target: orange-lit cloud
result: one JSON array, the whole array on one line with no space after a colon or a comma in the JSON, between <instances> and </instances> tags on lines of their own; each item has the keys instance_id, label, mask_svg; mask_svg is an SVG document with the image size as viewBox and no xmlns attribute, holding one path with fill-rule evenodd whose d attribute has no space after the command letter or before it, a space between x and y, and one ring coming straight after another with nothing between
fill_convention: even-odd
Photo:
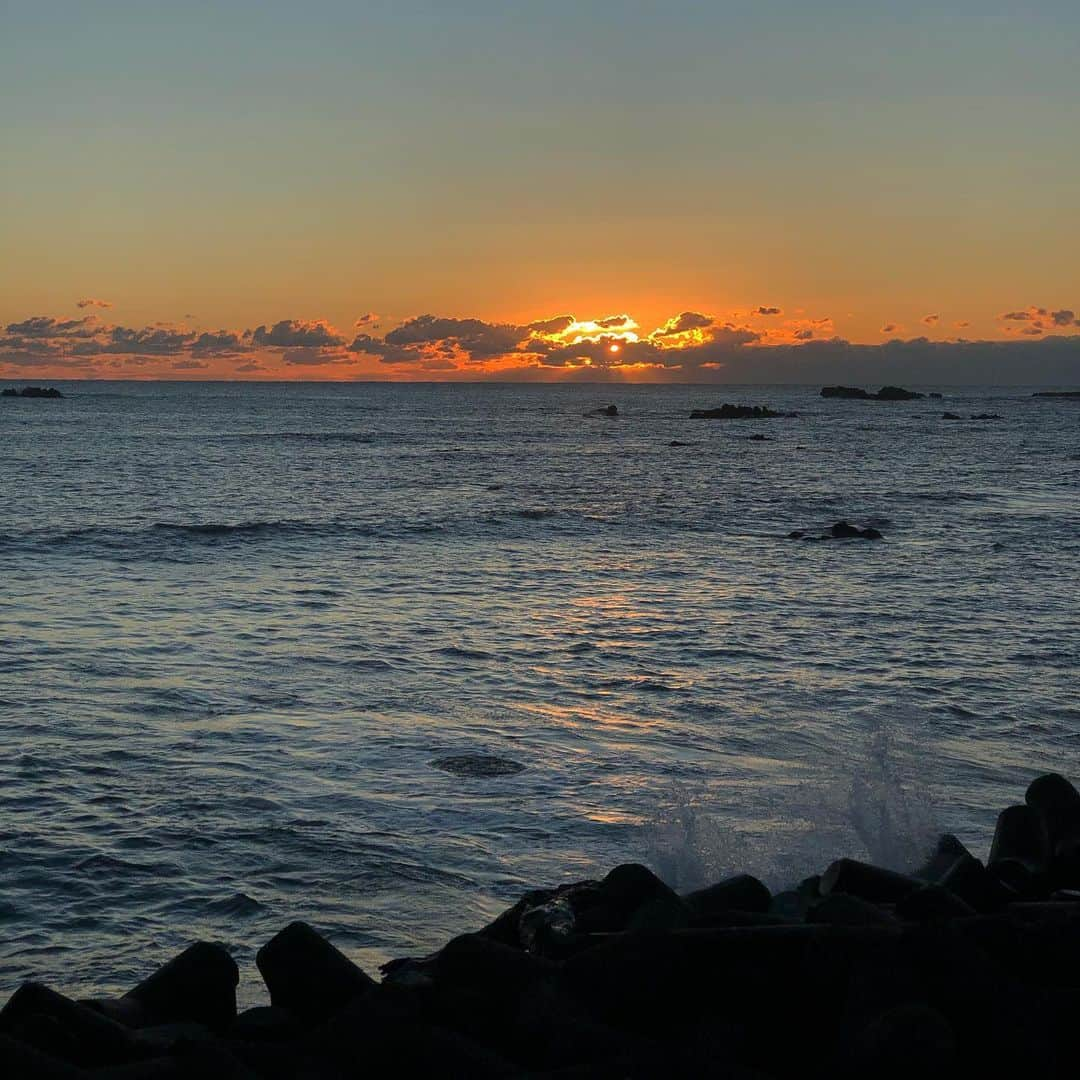
<instances>
[{"instance_id":1,"label":"orange-lit cloud","mask_svg":"<svg viewBox=\"0 0 1080 1080\"><path fill-rule=\"evenodd\" d=\"M76 306L81 309L89 307L108 309L113 307L112 302L96 298L83 298L76 301Z\"/></svg>"}]
</instances>

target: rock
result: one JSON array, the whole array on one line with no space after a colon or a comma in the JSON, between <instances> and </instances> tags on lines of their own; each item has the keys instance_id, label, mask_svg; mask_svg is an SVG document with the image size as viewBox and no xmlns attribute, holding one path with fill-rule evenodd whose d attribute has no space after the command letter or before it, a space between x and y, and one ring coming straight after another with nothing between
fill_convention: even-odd
<instances>
[{"instance_id":1,"label":"rock","mask_svg":"<svg viewBox=\"0 0 1080 1080\"><path fill-rule=\"evenodd\" d=\"M927 884L906 895L896 904L895 913L902 920L920 923L936 923L958 918L968 918L977 914L974 908L940 885Z\"/></svg>"},{"instance_id":2,"label":"rock","mask_svg":"<svg viewBox=\"0 0 1080 1080\"><path fill-rule=\"evenodd\" d=\"M875 396L878 400L887 401L914 400L924 398L924 394L907 390L903 388L895 386L883 386Z\"/></svg>"},{"instance_id":3,"label":"rock","mask_svg":"<svg viewBox=\"0 0 1080 1080\"><path fill-rule=\"evenodd\" d=\"M1034 780L1027 790L1024 801L1040 815L1050 855L1050 870L1054 887L1080 888L1080 794L1070 782L1058 774L1047 774Z\"/></svg>"},{"instance_id":4,"label":"rock","mask_svg":"<svg viewBox=\"0 0 1080 1080\"><path fill-rule=\"evenodd\" d=\"M224 1030L234 1021L236 1013L236 989L239 979L237 965L226 949L217 944L198 941L123 996L140 1004L159 1023L190 1021L203 1024L216 1031Z\"/></svg>"},{"instance_id":5,"label":"rock","mask_svg":"<svg viewBox=\"0 0 1080 1080\"><path fill-rule=\"evenodd\" d=\"M248 1042L265 1043L287 1042L297 1037L302 1031L302 1025L291 1011L276 1006L256 1006L239 1013L228 1033L230 1038Z\"/></svg>"},{"instance_id":6,"label":"rock","mask_svg":"<svg viewBox=\"0 0 1080 1080\"><path fill-rule=\"evenodd\" d=\"M695 445L695 444L683 442L677 440L673 440L668 443L668 447L677 448L682 448L689 447Z\"/></svg>"},{"instance_id":7,"label":"rock","mask_svg":"<svg viewBox=\"0 0 1080 1080\"><path fill-rule=\"evenodd\" d=\"M980 414L972 414L970 418L973 421L1000 420L1004 418L1000 414L982 413Z\"/></svg>"},{"instance_id":8,"label":"rock","mask_svg":"<svg viewBox=\"0 0 1080 1080\"><path fill-rule=\"evenodd\" d=\"M1008 807L999 814L987 866L989 871L1021 895L1032 897L1045 892L1050 852L1048 838L1041 815L1033 808L1024 804Z\"/></svg>"},{"instance_id":9,"label":"rock","mask_svg":"<svg viewBox=\"0 0 1080 1080\"><path fill-rule=\"evenodd\" d=\"M56 399L64 396L58 389L51 387L25 387L21 392L13 388L5 388L2 392L2 396L7 397L42 398L49 398Z\"/></svg>"},{"instance_id":10,"label":"rock","mask_svg":"<svg viewBox=\"0 0 1080 1080\"><path fill-rule=\"evenodd\" d=\"M502 945L479 934L465 934L453 939L435 956L435 979L437 984L477 992L485 996L490 995L515 997L537 982L551 976L555 970L554 965L521 950Z\"/></svg>"},{"instance_id":11,"label":"rock","mask_svg":"<svg viewBox=\"0 0 1080 1080\"><path fill-rule=\"evenodd\" d=\"M895 903L919 887L921 883L912 877L855 860L845 858L833 862L822 876L820 886L822 896L828 896L834 893L847 893L875 903Z\"/></svg>"},{"instance_id":12,"label":"rock","mask_svg":"<svg viewBox=\"0 0 1080 1080\"><path fill-rule=\"evenodd\" d=\"M598 885L604 905L625 930L651 930L675 928L689 925L690 913L677 894L651 871L639 864L623 864L613 869Z\"/></svg>"},{"instance_id":13,"label":"rock","mask_svg":"<svg viewBox=\"0 0 1080 1080\"><path fill-rule=\"evenodd\" d=\"M764 406L736 405L725 403L718 408L692 411L690 415L690 419L754 419L791 417L796 414L778 412Z\"/></svg>"},{"instance_id":14,"label":"rock","mask_svg":"<svg viewBox=\"0 0 1080 1080\"><path fill-rule=\"evenodd\" d=\"M787 539L810 540L852 539L878 540L884 538L883 534L875 527L858 528L845 521L837 521L824 532L819 534L812 534L807 530L794 530L785 535Z\"/></svg>"},{"instance_id":15,"label":"rock","mask_svg":"<svg viewBox=\"0 0 1080 1080\"><path fill-rule=\"evenodd\" d=\"M856 399L861 400L870 398L871 396L865 389L840 386L829 386L821 388L820 397L828 398Z\"/></svg>"},{"instance_id":16,"label":"rock","mask_svg":"<svg viewBox=\"0 0 1080 1080\"><path fill-rule=\"evenodd\" d=\"M326 1018L353 999L369 992L376 984L368 975L309 925L303 922L293 922L259 950L256 956L256 963L270 994L273 1007L287 1010L302 1020L312 1021Z\"/></svg>"},{"instance_id":17,"label":"rock","mask_svg":"<svg viewBox=\"0 0 1080 1080\"><path fill-rule=\"evenodd\" d=\"M1080 398L1080 390L1074 390L1070 391L1036 392L1032 396L1038 398Z\"/></svg>"},{"instance_id":18,"label":"rock","mask_svg":"<svg viewBox=\"0 0 1080 1080\"><path fill-rule=\"evenodd\" d=\"M835 892L809 908L806 918L809 923L843 926L883 926L896 925L897 921L892 915L873 903L850 894Z\"/></svg>"},{"instance_id":19,"label":"rock","mask_svg":"<svg viewBox=\"0 0 1080 1080\"><path fill-rule=\"evenodd\" d=\"M617 406L611 404L604 407L599 407L583 414L586 418L597 417L619 417L619 411Z\"/></svg>"},{"instance_id":20,"label":"rock","mask_svg":"<svg viewBox=\"0 0 1080 1080\"><path fill-rule=\"evenodd\" d=\"M37 983L25 983L9 1000L0 1013L0 1032L14 1037L35 1047L42 1052L80 1067L95 1068L128 1060L132 1052L131 1035L127 1029L88 1007Z\"/></svg>"},{"instance_id":21,"label":"rock","mask_svg":"<svg viewBox=\"0 0 1080 1080\"><path fill-rule=\"evenodd\" d=\"M939 885L958 897L979 912L997 911L1002 905L1015 898L1015 894L987 871L982 862L966 852L959 857L940 879Z\"/></svg>"},{"instance_id":22,"label":"rock","mask_svg":"<svg viewBox=\"0 0 1080 1080\"><path fill-rule=\"evenodd\" d=\"M824 398L832 398L864 400L896 401L922 399L925 395L894 386L884 386L875 394L868 393L865 389L839 386L829 386L822 389L819 395Z\"/></svg>"},{"instance_id":23,"label":"rock","mask_svg":"<svg viewBox=\"0 0 1080 1080\"><path fill-rule=\"evenodd\" d=\"M962 419L960 415L955 413L950 412L946 412L942 414L942 419L952 421L958 421Z\"/></svg>"},{"instance_id":24,"label":"rock","mask_svg":"<svg viewBox=\"0 0 1080 1080\"><path fill-rule=\"evenodd\" d=\"M762 442L767 441L775 441L772 438L760 433L756 433L746 437L748 441Z\"/></svg>"},{"instance_id":25,"label":"rock","mask_svg":"<svg viewBox=\"0 0 1080 1080\"><path fill-rule=\"evenodd\" d=\"M939 392L931 392L926 395L932 399L940 399L944 396Z\"/></svg>"},{"instance_id":26,"label":"rock","mask_svg":"<svg viewBox=\"0 0 1080 1080\"><path fill-rule=\"evenodd\" d=\"M432 767L456 775L475 778L490 778L517 774L525 770L525 766L513 760L492 755L467 754L450 756L435 760L430 763Z\"/></svg>"},{"instance_id":27,"label":"rock","mask_svg":"<svg viewBox=\"0 0 1080 1080\"><path fill-rule=\"evenodd\" d=\"M964 855L970 856L970 852L954 834L942 834L936 842L934 850L923 865L913 872L913 876L923 881L938 884L953 865L957 859Z\"/></svg>"},{"instance_id":28,"label":"rock","mask_svg":"<svg viewBox=\"0 0 1080 1080\"><path fill-rule=\"evenodd\" d=\"M81 1080L87 1076L86 1072L7 1035L0 1033L0 1075L6 1080Z\"/></svg>"},{"instance_id":29,"label":"rock","mask_svg":"<svg viewBox=\"0 0 1080 1080\"><path fill-rule=\"evenodd\" d=\"M691 923L696 926L717 925L716 920L734 911L746 913L767 913L772 899L770 891L761 881L751 875L739 875L724 880L713 885L684 895L682 900L689 913Z\"/></svg>"}]
</instances>

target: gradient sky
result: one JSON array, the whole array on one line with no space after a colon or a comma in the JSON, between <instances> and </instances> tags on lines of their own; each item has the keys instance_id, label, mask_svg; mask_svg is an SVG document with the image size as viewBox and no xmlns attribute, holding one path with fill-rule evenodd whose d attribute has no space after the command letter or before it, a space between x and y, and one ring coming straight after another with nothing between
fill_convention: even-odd
<instances>
[{"instance_id":1,"label":"gradient sky","mask_svg":"<svg viewBox=\"0 0 1080 1080\"><path fill-rule=\"evenodd\" d=\"M726 356L838 339L872 345L915 338L996 340L1076 337L1080 292L1080 6L1073 1L1024 3L722 2L603 0L310 1L0 0L0 327L0 375L339 377L451 377L529 368L540 377L633 363L634 378L671 371L670 347L712 345L683 374L722 371ZM513 329L473 350L476 328L436 322L446 336L379 347L369 342L426 313ZM708 319L692 337L649 336L684 312ZM566 314L585 324L552 341L528 324ZM626 312L637 326L622 337L586 323ZM236 339L198 348L199 334L222 331ZM573 337L597 355L563 356ZM90 315L99 321L51 333L55 326ZM152 328L187 337L153 342Z\"/></svg>"}]
</instances>

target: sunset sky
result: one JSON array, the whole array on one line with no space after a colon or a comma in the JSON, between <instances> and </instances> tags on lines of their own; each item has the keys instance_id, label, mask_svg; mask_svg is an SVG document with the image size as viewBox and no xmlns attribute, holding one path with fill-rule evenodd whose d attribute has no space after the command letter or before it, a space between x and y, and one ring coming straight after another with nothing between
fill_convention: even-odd
<instances>
[{"instance_id":1,"label":"sunset sky","mask_svg":"<svg viewBox=\"0 0 1080 1080\"><path fill-rule=\"evenodd\" d=\"M1057 381L1080 376L1080 8L1073 1L944 3L520 0L218 0L0 0L0 378L587 378L760 381L891 375L942 381Z\"/></svg>"}]
</instances>

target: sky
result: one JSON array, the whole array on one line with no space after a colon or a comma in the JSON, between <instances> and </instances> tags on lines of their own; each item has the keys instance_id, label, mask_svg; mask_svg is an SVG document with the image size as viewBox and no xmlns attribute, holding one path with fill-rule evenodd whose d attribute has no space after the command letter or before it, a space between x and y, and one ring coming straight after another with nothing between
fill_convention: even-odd
<instances>
[{"instance_id":1,"label":"sky","mask_svg":"<svg viewBox=\"0 0 1080 1080\"><path fill-rule=\"evenodd\" d=\"M1080 5L1062 0L1028 3L725 2L721 0L454 0L218 0L0 0L0 378L564 379L789 381L930 374L929 382L1080 382L1080 212Z\"/></svg>"}]
</instances>

